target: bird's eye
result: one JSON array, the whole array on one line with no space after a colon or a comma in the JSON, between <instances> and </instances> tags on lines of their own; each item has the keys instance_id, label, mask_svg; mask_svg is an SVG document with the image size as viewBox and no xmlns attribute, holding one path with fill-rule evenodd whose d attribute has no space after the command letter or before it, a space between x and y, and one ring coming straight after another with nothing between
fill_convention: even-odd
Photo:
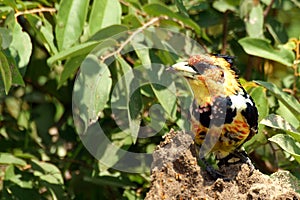
<instances>
[{"instance_id":1,"label":"bird's eye","mask_svg":"<svg viewBox=\"0 0 300 200\"><path fill-rule=\"evenodd\" d=\"M224 77L224 71L221 71L220 75L223 79Z\"/></svg>"}]
</instances>

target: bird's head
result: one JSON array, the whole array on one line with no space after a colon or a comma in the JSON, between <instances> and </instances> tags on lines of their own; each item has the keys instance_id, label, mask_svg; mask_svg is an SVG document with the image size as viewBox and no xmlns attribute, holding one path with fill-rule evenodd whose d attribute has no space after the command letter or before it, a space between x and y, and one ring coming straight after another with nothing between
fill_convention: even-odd
<instances>
[{"instance_id":1,"label":"bird's head","mask_svg":"<svg viewBox=\"0 0 300 200\"><path fill-rule=\"evenodd\" d=\"M217 95L228 95L236 93L240 89L240 85L235 71L232 69L233 61L232 63L233 58L228 56L218 55L212 55L205 54L201 55L195 55L190 57L187 62L182 62L174 64L171 69L183 75L189 82L195 94L195 90L207 89L210 94L213 93Z\"/></svg>"}]
</instances>

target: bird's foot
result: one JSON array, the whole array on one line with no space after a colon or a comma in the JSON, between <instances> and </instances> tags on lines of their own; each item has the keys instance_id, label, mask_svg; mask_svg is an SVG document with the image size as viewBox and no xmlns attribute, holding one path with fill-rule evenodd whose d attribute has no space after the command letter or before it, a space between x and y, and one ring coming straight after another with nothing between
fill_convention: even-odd
<instances>
[{"instance_id":1,"label":"bird's foot","mask_svg":"<svg viewBox=\"0 0 300 200\"><path fill-rule=\"evenodd\" d=\"M205 166L205 168L209 175L215 180L217 180L219 178L224 180L225 181L229 181L232 179L225 177L225 175L218 171L211 165L204 159L206 158L200 158L202 162Z\"/></svg>"},{"instance_id":2,"label":"bird's foot","mask_svg":"<svg viewBox=\"0 0 300 200\"><path fill-rule=\"evenodd\" d=\"M224 158L219 160L218 166L224 165L228 165L240 162L247 164L250 170L250 172L249 176L251 176L255 168L253 164L247 154L244 150L236 150L228 155L228 156ZM234 161L231 160L236 160L237 158L238 160L234 162Z\"/></svg>"},{"instance_id":3,"label":"bird's foot","mask_svg":"<svg viewBox=\"0 0 300 200\"><path fill-rule=\"evenodd\" d=\"M241 162L246 163L248 166L250 170L250 172L249 176L251 176L252 175L255 168L252 162L245 151L244 150L240 150L240 151L237 150L232 153L235 157L240 158Z\"/></svg>"}]
</instances>

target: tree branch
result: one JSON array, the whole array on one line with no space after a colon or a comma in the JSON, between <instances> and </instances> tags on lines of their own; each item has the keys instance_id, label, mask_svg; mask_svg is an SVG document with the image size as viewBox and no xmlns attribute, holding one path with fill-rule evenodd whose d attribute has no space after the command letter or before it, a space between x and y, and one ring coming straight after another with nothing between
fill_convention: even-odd
<instances>
[{"instance_id":1,"label":"tree branch","mask_svg":"<svg viewBox=\"0 0 300 200\"><path fill-rule=\"evenodd\" d=\"M133 32L131 34L122 44L120 44L119 48L117 50L110 53L106 55L101 57L101 62L103 62L110 57L120 53L125 46L132 41L135 36L139 33L143 31L150 26L156 23L163 18L161 17L157 17L153 18L142 26Z\"/></svg>"},{"instance_id":2,"label":"tree branch","mask_svg":"<svg viewBox=\"0 0 300 200\"><path fill-rule=\"evenodd\" d=\"M17 18L19 16L27 14L32 14L44 12L48 12L52 13L58 11L54 8L48 8L43 7L35 9L34 9L22 11L17 11L15 14L15 18Z\"/></svg>"},{"instance_id":3,"label":"tree branch","mask_svg":"<svg viewBox=\"0 0 300 200\"><path fill-rule=\"evenodd\" d=\"M268 15L271 9L273 4L274 4L275 0L271 0L270 4L267 6L263 13L264 18L266 18Z\"/></svg>"},{"instance_id":4,"label":"tree branch","mask_svg":"<svg viewBox=\"0 0 300 200\"><path fill-rule=\"evenodd\" d=\"M226 54L227 44L228 28L228 15L230 11L228 10L224 13L223 28L223 32L222 45L221 54Z\"/></svg>"}]
</instances>

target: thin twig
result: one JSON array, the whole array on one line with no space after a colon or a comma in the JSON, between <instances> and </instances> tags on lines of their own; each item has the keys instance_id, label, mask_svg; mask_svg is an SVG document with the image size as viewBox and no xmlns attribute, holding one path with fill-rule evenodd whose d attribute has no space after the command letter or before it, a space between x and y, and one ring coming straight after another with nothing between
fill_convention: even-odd
<instances>
[{"instance_id":1,"label":"thin twig","mask_svg":"<svg viewBox=\"0 0 300 200\"><path fill-rule=\"evenodd\" d=\"M135 12L140 15L144 17L148 16L147 15L147 14L143 12L143 11L136 8L131 5L130 3L123 0L119 0L120 3L128 7L129 7L133 8L131 7L135 8Z\"/></svg>"},{"instance_id":2,"label":"thin twig","mask_svg":"<svg viewBox=\"0 0 300 200\"><path fill-rule=\"evenodd\" d=\"M295 47L296 54L296 58L293 65L294 75L294 81L292 90L293 92L293 96L297 98L298 100L297 94L298 90L297 85L298 80L300 76L300 73L298 73L298 67L300 60L300 42L298 39L296 42L296 49Z\"/></svg>"},{"instance_id":3,"label":"thin twig","mask_svg":"<svg viewBox=\"0 0 300 200\"><path fill-rule=\"evenodd\" d=\"M153 18L135 31L131 33L131 35L121 44L117 50L110 53L102 57L101 58L101 62L103 62L110 57L120 53L125 46L132 41L135 36L139 33L143 31L150 26L156 23L163 18L161 17L157 17Z\"/></svg>"},{"instance_id":4,"label":"thin twig","mask_svg":"<svg viewBox=\"0 0 300 200\"><path fill-rule=\"evenodd\" d=\"M275 0L271 0L270 4L267 6L263 13L264 18L266 18L268 15L271 9L273 4L274 4Z\"/></svg>"},{"instance_id":5,"label":"thin twig","mask_svg":"<svg viewBox=\"0 0 300 200\"><path fill-rule=\"evenodd\" d=\"M273 142L269 142L270 147L273 153L275 167L274 167L276 171L278 168L278 157L276 153L277 150L275 148L272 143Z\"/></svg>"},{"instance_id":6,"label":"thin twig","mask_svg":"<svg viewBox=\"0 0 300 200\"><path fill-rule=\"evenodd\" d=\"M222 47L221 54L226 54L227 44L228 28L228 15L230 11L228 10L224 13L223 28L223 34L222 43Z\"/></svg>"},{"instance_id":7,"label":"thin twig","mask_svg":"<svg viewBox=\"0 0 300 200\"><path fill-rule=\"evenodd\" d=\"M40 7L42 8L38 8L29 10L21 11L17 11L15 14L15 18L19 17L17 16L28 14L32 14L44 12L48 12L52 13L58 11L54 8L50 8Z\"/></svg>"}]
</instances>

